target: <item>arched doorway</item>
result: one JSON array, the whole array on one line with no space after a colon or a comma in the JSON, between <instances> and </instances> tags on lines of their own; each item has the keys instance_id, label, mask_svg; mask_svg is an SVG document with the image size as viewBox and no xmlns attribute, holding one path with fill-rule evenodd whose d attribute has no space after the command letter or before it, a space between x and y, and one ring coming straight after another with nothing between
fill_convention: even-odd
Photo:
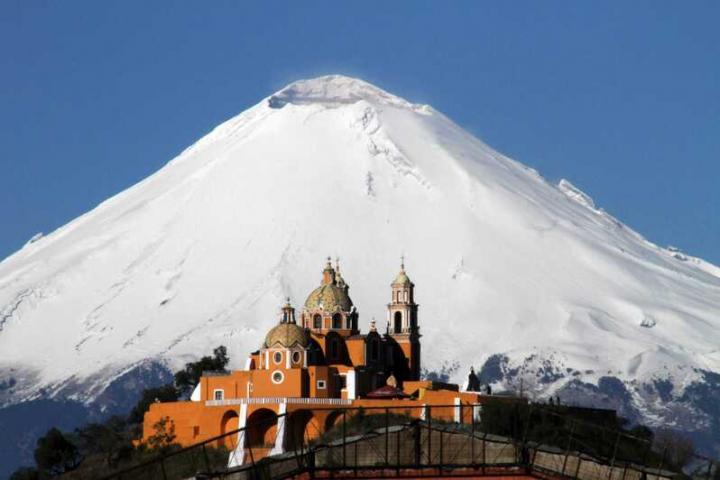
<instances>
[{"instance_id":1,"label":"arched doorway","mask_svg":"<svg viewBox=\"0 0 720 480\"><path fill-rule=\"evenodd\" d=\"M343 414L342 410L336 410L327 415L324 424L324 433L326 433L332 429L336 426L341 424Z\"/></svg>"},{"instance_id":2,"label":"arched doorway","mask_svg":"<svg viewBox=\"0 0 720 480\"><path fill-rule=\"evenodd\" d=\"M234 410L229 410L224 413L221 419L221 426L220 431L222 435L238 429L238 413ZM218 447L224 447L229 450L233 450L236 446L237 438L237 433L232 435L228 435L218 440Z\"/></svg>"},{"instance_id":3,"label":"arched doorway","mask_svg":"<svg viewBox=\"0 0 720 480\"><path fill-rule=\"evenodd\" d=\"M309 442L317 437L322 433L318 427L317 418L308 410L299 410L288 415L287 420L285 437L284 441L285 451L298 451L307 449Z\"/></svg>"},{"instance_id":4,"label":"arched doorway","mask_svg":"<svg viewBox=\"0 0 720 480\"><path fill-rule=\"evenodd\" d=\"M246 425L247 426L245 446L253 448L272 448L275 442L277 429L277 416L275 412L266 408L262 408L255 411L248 417Z\"/></svg>"}]
</instances>

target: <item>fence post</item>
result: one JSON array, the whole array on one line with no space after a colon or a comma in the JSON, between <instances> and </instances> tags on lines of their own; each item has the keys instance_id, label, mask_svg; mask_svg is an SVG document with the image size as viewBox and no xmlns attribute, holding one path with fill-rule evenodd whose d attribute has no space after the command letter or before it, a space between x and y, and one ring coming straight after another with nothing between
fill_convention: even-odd
<instances>
[{"instance_id":1,"label":"fence post","mask_svg":"<svg viewBox=\"0 0 720 480\"><path fill-rule=\"evenodd\" d=\"M303 431L300 435L300 459L299 463L301 468L307 465L307 456L310 450L310 432L308 431L308 427L313 417L311 417ZM318 436L322 435L318 431Z\"/></svg>"},{"instance_id":2,"label":"fence post","mask_svg":"<svg viewBox=\"0 0 720 480\"><path fill-rule=\"evenodd\" d=\"M471 465L475 468L476 464L475 459L475 403L471 407Z\"/></svg>"},{"instance_id":3,"label":"fence post","mask_svg":"<svg viewBox=\"0 0 720 480\"><path fill-rule=\"evenodd\" d=\"M254 472L255 468L255 462L252 447L252 443L250 437L250 432L248 428L246 431L246 435L244 435L245 440L247 443L249 453L252 467ZM241 459L244 464L244 451L243 453L243 458Z\"/></svg>"},{"instance_id":4,"label":"fence post","mask_svg":"<svg viewBox=\"0 0 720 480\"><path fill-rule=\"evenodd\" d=\"M443 431L441 428L439 431L439 444L440 449L439 454L439 466L438 470L441 475L442 475L443 462Z\"/></svg>"},{"instance_id":5,"label":"fence post","mask_svg":"<svg viewBox=\"0 0 720 480\"><path fill-rule=\"evenodd\" d=\"M578 459L577 464L574 476L575 479L579 478L579 474L582 461L582 455L580 454L579 453L577 457Z\"/></svg>"},{"instance_id":6,"label":"fence post","mask_svg":"<svg viewBox=\"0 0 720 480\"><path fill-rule=\"evenodd\" d=\"M389 408L386 408L385 411L385 465L389 467Z\"/></svg>"},{"instance_id":7,"label":"fence post","mask_svg":"<svg viewBox=\"0 0 720 480\"><path fill-rule=\"evenodd\" d=\"M483 476L485 474L486 466L486 462L487 458L486 457L487 437L487 433L485 432L483 433L482 448L482 472Z\"/></svg>"},{"instance_id":8,"label":"fence post","mask_svg":"<svg viewBox=\"0 0 720 480\"><path fill-rule=\"evenodd\" d=\"M343 421L342 425L343 447L342 453L343 455L343 467L346 468L346 443L347 435L346 427L347 429L346 422L347 419L346 414L347 410L343 408L343 416L342 421Z\"/></svg>"},{"instance_id":9,"label":"fence post","mask_svg":"<svg viewBox=\"0 0 720 480\"><path fill-rule=\"evenodd\" d=\"M532 421L532 415L535 405L531 403L530 406L528 413L522 439L522 443L524 446L527 441L528 433L531 421Z\"/></svg>"},{"instance_id":10,"label":"fence post","mask_svg":"<svg viewBox=\"0 0 720 480\"><path fill-rule=\"evenodd\" d=\"M316 459L316 448L313 448L308 450L308 472L310 479L314 479L315 477Z\"/></svg>"},{"instance_id":11,"label":"fence post","mask_svg":"<svg viewBox=\"0 0 720 480\"><path fill-rule=\"evenodd\" d=\"M427 405L427 420L428 438L427 442L428 456L428 465L432 465L432 451L431 447L432 443L432 407L429 405Z\"/></svg>"},{"instance_id":12,"label":"fence post","mask_svg":"<svg viewBox=\"0 0 720 480\"><path fill-rule=\"evenodd\" d=\"M162 455L160 459L161 470L162 472L163 480L167 480L167 476L164 463L164 458L165 460L164 454Z\"/></svg>"},{"instance_id":13,"label":"fence post","mask_svg":"<svg viewBox=\"0 0 720 480\"><path fill-rule=\"evenodd\" d=\"M310 424L310 419L304 425L301 432L296 431L297 426L293 426L291 421L288 424L288 431L285 435L289 437L289 443L292 447L293 452L296 462L298 471L302 471L304 464L304 453L305 431Z\"/></svg>"},{"instance_id":14,"label":"fence post","mask_svg":"<svg viewBox=\"0 0 720 480\"><path fill-rule=\"evenodd\" d=\"M521 461L527 472L529 468L529 454L527 448L527 440L530 424L532 421L532 415L535 405L531 403L529 409L527 418L525 421L525 426L521 442L520 449L520 459Z\"/></svg>"},{"instance_id":15,"label":"fence post","mask_svg":"<svg viewBox=\"0 0 720 480\"><path fill-rule=\"evenodd\" d=\"M208 455L206 449L206 444L203 444L202 447L203 454L207 471L209 473L211 469Z\"/></svg>"},{"instance_id":16,"label":"fence post","mask_svg":"<svg viewBox=\"0 0 720 480\"><path fill-rule=\"evenodd\" d=\"M355 476L357 479L358 473L358 446L359 442L355 441L353 445L354 445L354 470Z\"/></svg>"},{"instance_id":17,"label":"fence post","mask_svg":"<svg viewBox=\"0 0 720 480\"><path fill-rule=\"evenodd\" d=\"M421 454L421 450L422 446L421 437L422 434L420 422L418 420L415 424L413 428L414 446L414 463L416 466L420 466L422 461Z\"/></svg>"},{"instance_id":18,"label":"fence post","mask_svg":"<svg viewBox=\"0 0 720 480\"><path fill-rule=\"evenodd\" d=\"M400 467L401 455L400 450L401 446L400 435L401 431L404 431L404 429L402 430L397 430L396 435L396 474L398 478L400 475Z\"/></svg>"},{"instance_id":19,"label":"fence post","mask_svg":"<svg viewBox=\"0 0 720 480\"><path fill-rule=\"evenodd\" d=\"M622 480L626 480L627 473L628 467L628 463L627 459L623 461L623 467Z\"/></svg>"},{"instance_id":20,"label":"fence post","mask_svg":"<svg viewBox=\"0 0 720 480\"><path fill-rule=\"evenodd\" d=\"M567 464L567 462L571 449L573 437L573 435L575 427L575 422L571 420L571 427L569 435L568 442L566 450L566 454L564 460L561 474L562 474L564 477Z\"/></svg>"},{"instance_id":21,"label":"fence post","mask_svg":"<svg viewBox=\"0 0 720 480\"><path fill-rule=\"evenodd\" d=\"M708 460L708 466L707 479L710 480L712 475L713 460Z\"/></svg>"},{"instance_id":22,"label":"fence post","mask_svg":"<svg viewBox=\"0 0 720 480\"><path fill-rule=\"evenodd\" d=\"M621 432L619 431L618 431L615 442L613 450L613 454L611 460L608 478L610 480L612 480L612 476L618 448L621 436Z\"/></svg>"},{"instance_id":23,"label":"fence post","mask_svg":"<svg viewBox=\"0 0 720 480\"><path fill-rule=\"evenodd\" d=\"M663 452L660 465L658 469L658 474L664 467L667 451L667 447L666 446L663 450Z\"/></svg>"}]
</instances>

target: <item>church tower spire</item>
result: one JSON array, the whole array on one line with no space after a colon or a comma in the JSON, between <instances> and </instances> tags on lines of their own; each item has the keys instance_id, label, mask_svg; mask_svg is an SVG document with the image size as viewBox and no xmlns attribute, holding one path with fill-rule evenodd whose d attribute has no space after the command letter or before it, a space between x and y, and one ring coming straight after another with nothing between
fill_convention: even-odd
<instances>
[{"instance_id":1,"label":"church tower spire","mask_svg":"<svg viewBox=\"0 0 720 480\"><path fill-rule=\"evenodd\" d=\"M389 334L401 347L408 361L407 380L417 380L420 376L420 338L417 315L418 307L414 298L414 285L405 271L405 259L402 255L400 270L391 284L391 301L388 305L388 314Z\"/></svg>"},{"instance_id":2,"label":"church tower spire","mask_svg":"<svg viewBox=\"0 0 720 480\"><path fill-rule=\"evenodd\" d=\"M286 302L282 308L282 318L281 323L289 323L296 324L295 314L295 310L290 301L290 297L286 297Z\"/></svg>"}]
</instances>

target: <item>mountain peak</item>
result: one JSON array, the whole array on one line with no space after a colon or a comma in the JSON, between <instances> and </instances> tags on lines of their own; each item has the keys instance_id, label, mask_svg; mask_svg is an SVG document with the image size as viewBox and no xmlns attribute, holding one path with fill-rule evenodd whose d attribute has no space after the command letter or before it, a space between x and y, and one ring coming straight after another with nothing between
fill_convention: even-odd
<instances>
[{"instance_id":1,"label":"mountain peak","mask_svg":"<svg viewBox=\"0 0 720 480\"><path fill-rule=\"evenodd\" d=\"M300 105L309 104L318 104L332 106L355 103L363 100L373 104L388 105L407 108L415 108L414 105L399 97L393 95L371 84L360 79L339 75L327 75L309 79L302 79L290 84L274 94L268 100L270 107L275 108L281 108L288 104Z\"/></svg>"},{"instance_id":2,"label":"mountain peak","mask_svg":"<svg viewBox=\"0 0 720 480\"><path fill-rule=\"evenodd\" d=\"M428 107L414 105L362 80L336 75L296 81L218 127L155 174L0 263L0 405L50 396L99 403L112 401L124 378L138 366L162 364L174 369L222 343L239 363L276 322L273 314L288 295L299 300L316 287L314 271L327 252L344 253L343 274L353 285L353 300L362 308L361 324L385 314L388 289L400 251L413 260L412 276L422 300L423 360L425 368L460 376L449 364L485 366L490 381L500 388L515 388L522 379L530 395L561 395L568 403L607 394L606 406L625 405L630 417L698 429L720 418L709 406L720 393L716 377L720 372L720 268L683 254L659 248L593 205L591 198L565 180L557 187L526 167L503 156Z\"/></svg>"}]
</instances>

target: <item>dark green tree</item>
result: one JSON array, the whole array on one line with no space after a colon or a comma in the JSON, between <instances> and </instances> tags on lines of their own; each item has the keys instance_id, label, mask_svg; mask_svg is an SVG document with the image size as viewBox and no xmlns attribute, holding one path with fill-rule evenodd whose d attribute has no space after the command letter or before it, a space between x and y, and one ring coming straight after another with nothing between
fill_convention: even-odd
<instances>
[{"instance_id":1,"label":"dark green tree","mask_svg":"<svg viewBox=\"0 0 720 480\"><path fill-rule=\"evenodd\" d=\"M140 399L129 415L128 421L133 424L138 424L142 423L144 415L148 410L151 404L155 402L168 402L189 397L193 389L199 382L204 371L224 371L229 361L226 347L220 346L213 350L213 356L203 356L199 361L187 363L184 369L174 373L174 385L170 384L159 387L144 390Z\"/></svg>"},{"instance_id":2,"label":"dark green tree","mask_svg":"<svg viewBox=\"0 0 720 480\"><path fill-rule=\"evenodd\" d=\"M55 428L51 428L46 434L37 441L37 447L34 452L34 457L38 468L42 471L54 476L60 475L77 468L81 460L81 457L77 447L66 438L61 431Z\"/></svg>"},{"instance_id":3,"label":"dark green tree","mask_svg":"<svg viewBox=\"0 0 720 480\"><path fill-rule=\"evenodd\" d=\"M192 392L192 389L197 385L204 371L224 371L228 363L227 350L225 346L219 346L213 350L213 356L203 356L199 361L187 363L184 369L177 372L174 377L174 383L181 397L187 398Z\"/></svg>"},{"instance_id":4,"label":"dark green tree","mask_svg":"<svg viewBox=\"0 0 720 480\"><path fill-rule=\"evenodd\" d=\"M102 456L107 466L113 468L117 466L118 462L128 459L132 454L133 447L127 426L126 420L118 416L113 416L103 423L91 423L75 430L78 441L78 446L83 456L97 455Z\"/></svg>"},{"instance_id":5,"label":"dark green tree","mask_svg":"<svg viewBox=\"0 0 720 480\"><path fill-rule=\"evenodd\" d=\"M140 399L137 404L132 410L128 418L128 422L136 424L142 423L145 412L147 412L151 404L155 402L167 402L176 401L179 397L177 389L173 385L169 384L163 386L144 390Z\"/></svg>"}]
</instances>

